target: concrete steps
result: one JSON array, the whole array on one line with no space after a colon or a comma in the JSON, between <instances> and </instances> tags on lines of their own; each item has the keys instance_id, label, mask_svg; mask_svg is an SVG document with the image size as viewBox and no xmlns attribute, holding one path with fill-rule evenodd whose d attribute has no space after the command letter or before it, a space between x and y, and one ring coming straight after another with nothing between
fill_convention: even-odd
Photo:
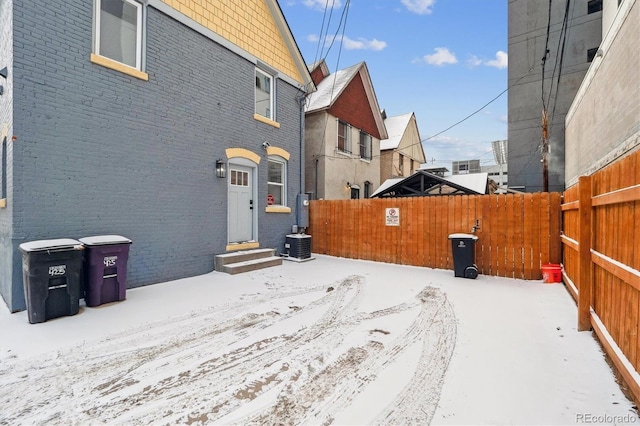
<instances>
[{"instance_id":1,"label":"concrete steps","mask_svg":"<svg viewBox=\"0 0 640 426\"><path fill-rule=\"evenodd\" d=\"M216 255L214 261L216 271L231 274L236 274L260 269L280 265L282 264L282 258L275 255L275 249L254 249L252 250L246 250Z\"/></svg>"}]
</instances>

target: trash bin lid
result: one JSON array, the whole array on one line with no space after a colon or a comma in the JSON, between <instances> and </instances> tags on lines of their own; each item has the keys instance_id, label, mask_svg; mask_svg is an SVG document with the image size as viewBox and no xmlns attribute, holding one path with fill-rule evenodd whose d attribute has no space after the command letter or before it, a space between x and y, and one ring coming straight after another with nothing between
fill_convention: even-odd
<instances>
[{"instance_id":1,"label":"trash bin lid","mask_svg":"<svg viewBox=\"0 0 640 426\"><path fill-rule=\"evenodd\" d=\"M114 244L129 244L133 242L129 239L119 235L98 235L100 236L95 236L80 238L79 241L83 244L87 246L107 245Z\"/></svg>"},{"instance_id":2,"label":"trash bin lid","mask_svg":"<svg viewBox=\"0 0 640 426\"><path fill-rule=\"evenodd\" d=\"M32 252L41 251L58 250L65 249L80 250L84 248L79 241L72 239L64 238L62 239L40 240L23 243L19 245L19 249L23 252Z\"/></svg>"},{"instance_id":3,"label":"trash bin lid","mask_svg":"<svg viewBox=\"0 0 640 426\"><path fill-rule=\"evenodd\" d=\"M458 233L454 233L456 234L451 234L449 235L449 239L469 239L478 240L478 236L472 234Z\"/></svg>"}]
</instances>

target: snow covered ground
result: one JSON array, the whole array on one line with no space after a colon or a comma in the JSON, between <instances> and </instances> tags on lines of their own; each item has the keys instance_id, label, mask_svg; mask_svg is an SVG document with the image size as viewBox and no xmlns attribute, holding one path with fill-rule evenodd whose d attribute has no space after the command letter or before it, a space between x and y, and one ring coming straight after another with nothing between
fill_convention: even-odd
<instances>
[{"instance_id":1,"label":"snow covered ground","mask_svg":"<svg viewBox=\"0 0 640 426\"><path fill-rule=\"evenodd\" d=\"M218 272L126 291L127 300L91 308L82 306L79 314L29 325L25 311L10 315L5 307L0 308L0 424L327 424L640 424L636 409L622 394L598 345L589 332L576 332L576 306L562 285L482 276L475 280L453 278L454 272L321 256L306 263L286 262L281 266L232 276Z\"/></svg>"}]
</instances>

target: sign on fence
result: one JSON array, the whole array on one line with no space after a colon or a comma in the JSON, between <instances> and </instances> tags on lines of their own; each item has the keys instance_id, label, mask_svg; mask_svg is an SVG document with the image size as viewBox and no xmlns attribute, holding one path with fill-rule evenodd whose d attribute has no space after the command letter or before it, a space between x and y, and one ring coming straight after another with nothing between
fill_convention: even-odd
<instances>
[{"instance_id":1,"label":"sign on fence","mask_svg":"<svg viewBox=\"0 0 640 426\"><path fill-rule=\"evenodd\" d=\"M385 210L386 226L399 226L400 224L400 218L399 209L397 208L386 208Z\"/></svg>"}]
</instances>

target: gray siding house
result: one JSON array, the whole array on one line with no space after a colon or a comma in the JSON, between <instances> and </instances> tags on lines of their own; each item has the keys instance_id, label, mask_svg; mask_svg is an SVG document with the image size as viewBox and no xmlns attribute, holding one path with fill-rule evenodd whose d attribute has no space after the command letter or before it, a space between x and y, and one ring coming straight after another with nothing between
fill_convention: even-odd
<instances>
[{"instance_id":1,"label":"gray siding house","mask_svg":"<svg viewBox=\"0 0 640 426\"><path fill-rule=\"evenodd\" d=\"M109 234L124 235L132 240L127 281L129 288L206 273L214 270L214 255L238 249L266 247L282 250L286 236L296 222L296 194L304 193L302 149L305 95L315 87L276 0L243 0L240 14L227 2L196 2L185 0L18 0L0 1L0 69L6 68L6 77L0 77L0 192L0 294L12 312L25 309L20 244L27 241ZM226 177L217 177L216 167L225 167Z\"/></svg>"}]
</instances>

